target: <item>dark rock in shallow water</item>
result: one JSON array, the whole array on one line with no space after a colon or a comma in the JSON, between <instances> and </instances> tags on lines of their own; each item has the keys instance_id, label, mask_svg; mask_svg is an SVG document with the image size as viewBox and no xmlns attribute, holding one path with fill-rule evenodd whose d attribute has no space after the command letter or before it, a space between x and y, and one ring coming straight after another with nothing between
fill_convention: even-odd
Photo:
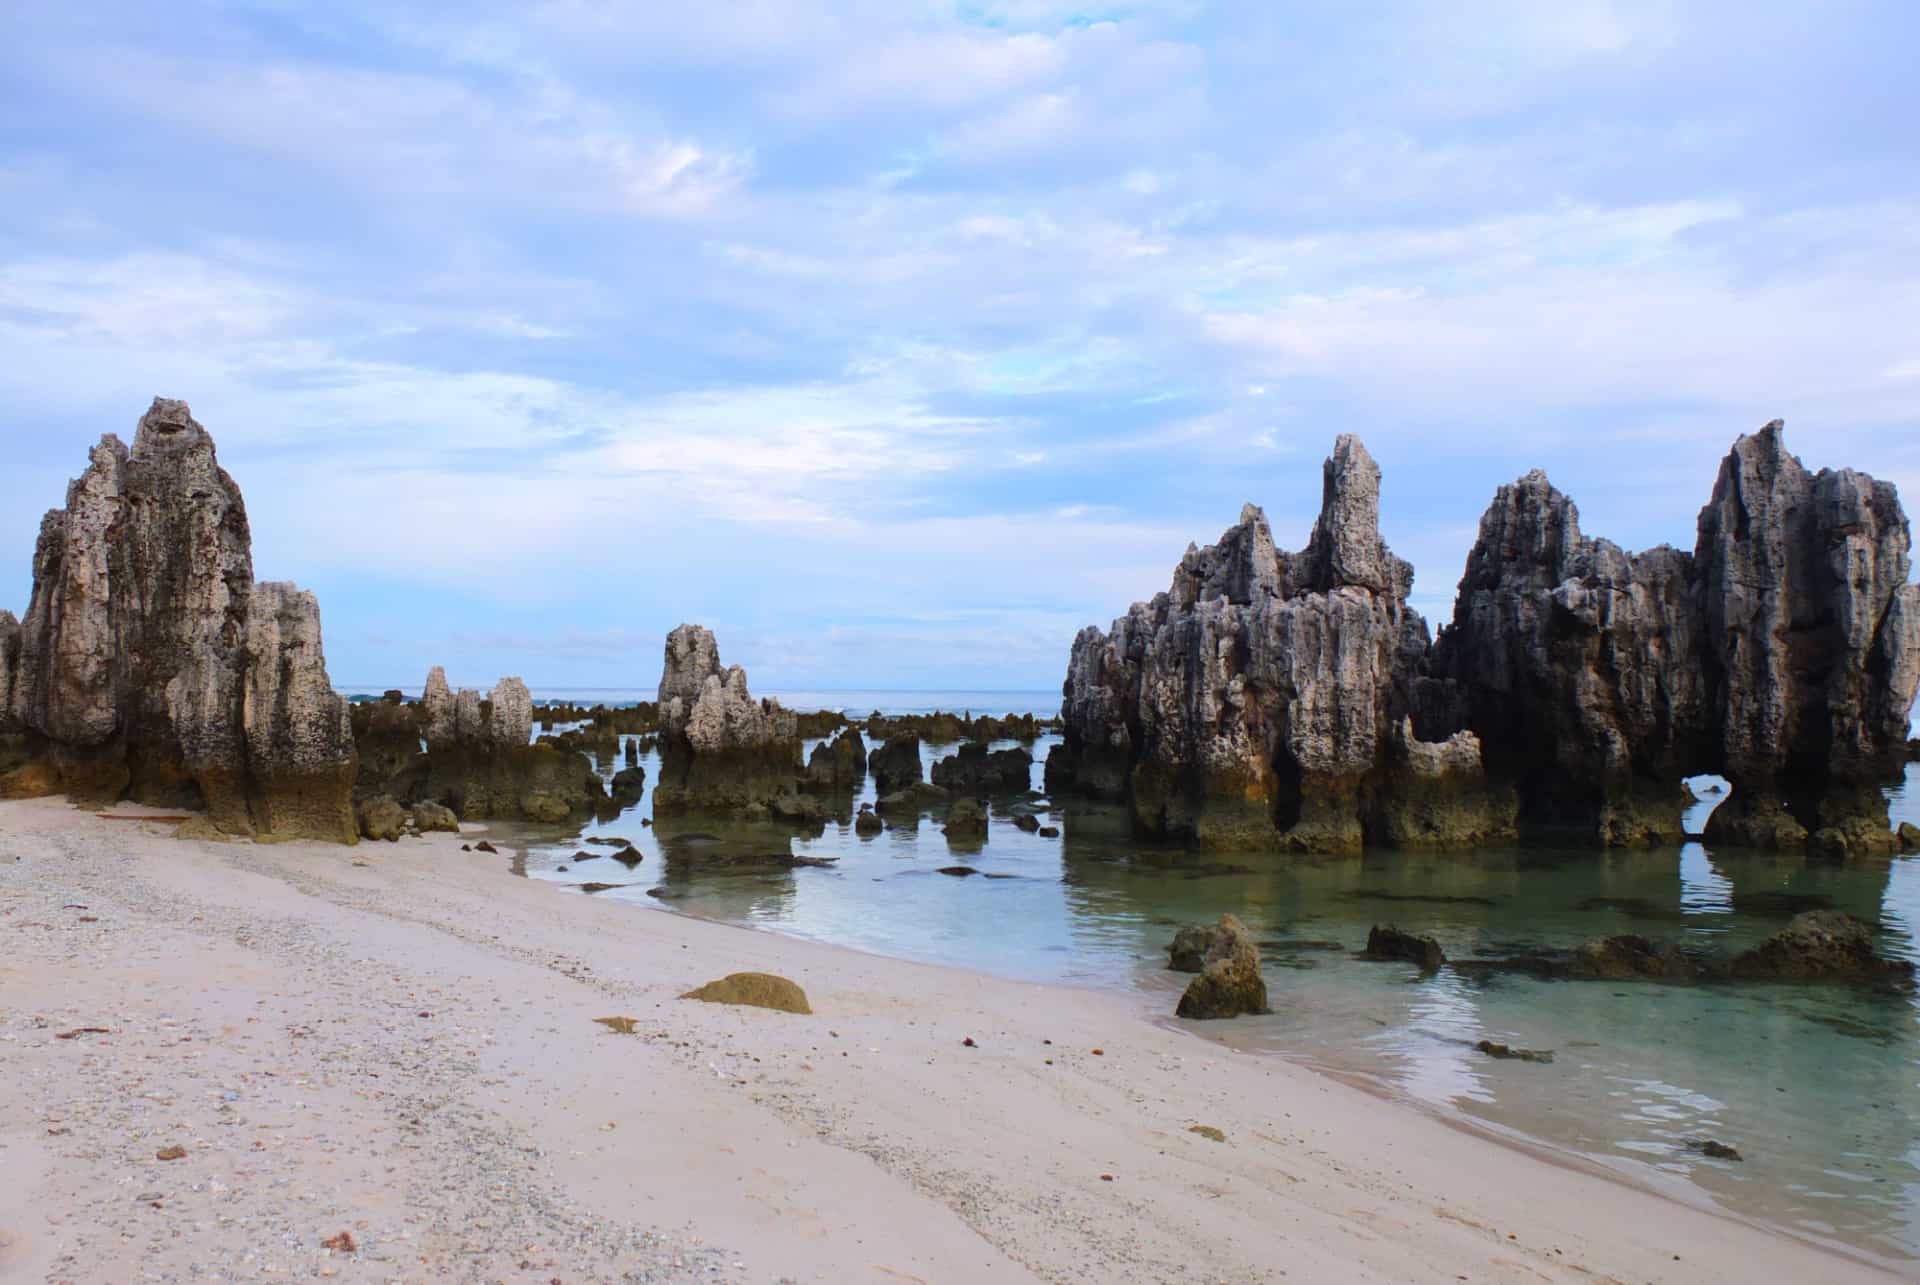
<instances>
[{"instance_id":1,"label":"dark rock in shallow water","mask_svg":"<svg viewBox=\"0 0 1920 1285\"><path fill-rule=\"evenodd\" d=\"M1231 914L1223 914L1214 932L1214 938L1206 952L1200 974L1189 983L1177 1006L1176 1015L1186 1019L1207 1020L1268 1013L1267 987L1260 972L1258 950L1243 924Z\"/></svg>"},{"instance_id":2,"label":"dark rock in shallow water","mask_svg":"<svg viewBox=\"0 0 1920 1285\"><path fill-rule=\"evenodd\" d=\"M881 797L891 795L923 781L923 769L919 736L910 733L890 736L868 756L868 770L874 776L876 794Z\"/></svg>"},{"instance_id":3,"label":"dark rock in shallow water","mask_svg":"<svg viewBox=\"0 0 1920 1285\"><path fill-rule=\"evenodd\" d=\"M988 817L978 803L969 798L962 798L954 802L948 812L943 829L950 842L982 843L986 840L988 832Z\"/></svg>"},{"instance_id":4,"label":"dark rock in shallow water","mask_svg":"<svg viewBox=\"0 0 1920 1285\"><path fill-rule=\"evenodd\" d=\"M878 812L919 812L949 802L951 797L944 789L924 782L913 782L895 792L881 796L875 805Z\"/></svg>"},{"instance_id":5,"label":"dark rock in shallow water","mask_svg":"<svg viewBox=\"0 0 1920 1285\"><path fill-rule=\"evenodd\" d=\"M623 768L613 775L610 792L613 802L623 809L633 806L639 802L645 793L646 773L643 767L636 765Z\"/></svg>"},{"instance_id":6,"label":"dark rock in shallow water","mask_svg":"<svg viewBox=\"0 0 1920 1285\"><path fill-rule=\"evenodd\" d=\"M1378 961L1401 961L1413 963L1426 973L1434 972L1447 962L1447 957L1435 939L1404 932L1392 926L1374 925L1370 931L1367 945L1362 958Z\"/></svg>"},{"instance_id":7,"label":"dark rock in shallow water","mask_svg":"<svg viewBox=\"0 0 1920 1285\"><path fill-rule=\"evenodd\" d=\"M831 742L823 741L815 746L807 762L805 781L808 788L822 790L851 789L859 784L866 774L867 753L863 738L857 728L849 727L842 730Z\"/></svg>"},{"instance_id":8,"label":"dark rock in shallow water","mask_svg":"<svg viewBox=\"0 0 1920 1285\"><path fill-rule=\"evenodd\" d=\"M1060 837L1060 831L1057 827L1049 826L1041 826L1037 832L1040 838L1056 838Z\"/></svg>"},{"instance_id":9,"label":"dark rock in shallow water","mask_svg":"<svg viewBox=\"0 0 1920 1285\"><path fill-rule=\"evenodd\" d=\"M1742 1162L1744 1158L1740 1152L1731 1146L1712 1139L1690 1139L1685 1144L1687 1149L1709 1158L1733 1162Z\"/></svg>"},{"instance_id":10,"label":"dark rock in shallow water","mask_svg":"<svg viewBox=\"0 0 1920 1285\"><path fill-rule=\"evenodd\" d=\"M1550 1050L1537 1050L1512 1047L1506 1044L1483 1039L1474 1046L1476 1050L1488 1056L1502 1060L1515 1060L1538 1063L1550 1063L1554 1061L1554 1053Z\"/></svg>"},{"instance_id":11,"label":"dark rock in shallow water","mask_svg":"<svg viewBox=\"0 0 1920 1285\"><path fill-rule=\"evenodd\" d=\"M855 816L853 824L855 833L862 837L871 837L880 833L884 827L881 818L872 810L864 809Z\"/></svg>"},{"instance_id":12,"label":"dark rock in shallow water","mask_svg":"<svg viewBox=\"0 0 1920 1285\"><path fill-rule=\"evenodd\" d=\"M1373 901L1446 905L1467 905L1493 907L1500 903L1495 899L1476 895L1434 894L1407 894L1375 889L1356 889L1339 894L1342 900Z\"/></svg>"},{"instance_id":13,"label":"dark rock in shallow water","mask_svg":"<svg viewBox=\"0 0 1920 1285\"><path fill-rule=\"evenodd\" d=\"M970 866L958 865L953 866L937 868L934 873L958 877L966 877L981 873L976 869Z\"/></svg>"},{"instance_id":14,"label":"dark rock in shallow water","mask_svg":"<svg viewBox=\"0 0 1920 1285\"><path fill-rule=\"evenodd\" d=\"M1041 828L1039 818L1029 813L1018 813L1012 818L1012 822L1017 829L1027 833L1036 833Z\"/></svg>"},{"instance_id":15,"label":"dark rock in shallow water","mask_svg":"<svg viewBox=\"0 0 1920 1285\"><path fill-rule=\"evenodd\" d=\"M1883 959L1874 950L1872 926L1852 916L1833 910L1815 910L1796 916L1787 927L1758 946L1734 957L1730 967L1732 977L1742 980L1823 981L1912 983L1914 968L1908 961Z\"/></svg>"},{"instance_id":16,"label":"dark rock in shallow water","mask_svg":"<svg viewBox=\"0 0 1920 1285\"><path fill-rule=\"evenodd\" d=\"M1897 841L1901 850L1905 852L1920 852L1920 827L1910 822L1902 822L1897 832Z\"/></svg>"},{"instance_id":17,"label":"dark rock in shallow water","mask_svg":"<svg viewBox=\"0 0 1920 1285\"><path fill-rule=\"evenodd\" d=\"M956 753L936 762L931 773L933 783L956 794L985 795L1024 792L1030 788L1033 755L1021 747L990 752L985 743L971 742L961 746Z\"/></svg>"}]
</instances>

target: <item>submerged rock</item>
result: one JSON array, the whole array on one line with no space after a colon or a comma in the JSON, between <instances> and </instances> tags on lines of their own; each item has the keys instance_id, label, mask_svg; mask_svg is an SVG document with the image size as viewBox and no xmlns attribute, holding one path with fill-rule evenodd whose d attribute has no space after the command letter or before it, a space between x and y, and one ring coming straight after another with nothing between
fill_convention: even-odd
<instances>
[{"instance_id":1,"label":"submerged rock","mask_svg":"<svg viewBox=\"0 0 1920 1285\"><path fill-rule=\"evenodd\" d=\"M1405 932L1389 925L1374 925L1370 931L1368 941L1362 957L1369 960L1384 961L1403 961L1415 964L1424 973L1432 973L1447 962L1447 957L1435 939Z\"/></svg>"},{"instance_id":2,"label":"submerged rock","mask_svg":"<svg viewBox=\"0 0 1920 1285\"><path fill-rule=\"evenodd\" d=\"M854 818L853 826L856 834L862 837L869 837L879 834L884 827L881 818L872 810L864 808Z\"/></svg>"},{"instance_id":3,"label":"submerged rock","mask_svg":"<svg viewBox=\"0 0 1920 1285\"><path fill-rule=\"evenodd\" d=\"M326 676L317 601L294 586L253 581L249 525L238 487L218 464L212 439L182 401L157 398L139 423L131 450L110 433L93 449L88 469L69 486L66 508L46 514L34 555L32 600L23 620L0 625L0 680L8 701L0 732L16 730L34 737L43 766L17 770L86 802L110 803L123 797L160 806L205 808L208 823L229 834L353 842L357 835L351 797L356 761L346 701L332 691ZM19 793L21 777L0 792Z\"/></svg>"},{"instance_id":4,"label":"submerged rock","mask_svg":"<svg viewBox=\"0 0 1920 1285\"><path fill-rule=\"evenodd\" d=\"M1230 914L1223 914L1214 932L1214 937L1206 952L1200 973L1187 987L1178 1004L1175 1015L1190 1019L1225 1019L1247 1014L1257 1015L1269 1012L1267 988L1260 972L1258 949L1242 923Z\"/></svg>"},{"instance_id":5,"label":"submerged rock","mask_svg":"<svg viewBox=\"0 0 1920 1285\"><path fill-rule=\"evenodd\" d=\"M947 814L943 829L950 842L962 842L976 844L984 842L988 834L988 819L986 813L977 802L970 798L961 798L953 803Z\"/></svg>"},{"instance_id":6,"label":"submerged rock","mask_svg":"<svg viewBox=\"0 0 1920 1285\"><path fill-rule=\"evenodd\" d=\"M802 988L790 980L777 975L755 972L733 973L683 994L679 998L716 1003L766 1008L795 1014L810 1015L812 1010Z\"/></svg>"},{"instance_id":7,"label":"submerged rock","mask_svg":"<svg viewBox=\"0 0 1920 1285\"><path fill-rule=\"evenodd\" d=\"M1752 949L1735 956L1729 968L1734 979L1781 981L1911 982L1915 969L1906 961L1881 958L1874 949L1872 925L1843 912L1818 909L1798 915L1784 929Z\"/></svg>"}]
</instances>

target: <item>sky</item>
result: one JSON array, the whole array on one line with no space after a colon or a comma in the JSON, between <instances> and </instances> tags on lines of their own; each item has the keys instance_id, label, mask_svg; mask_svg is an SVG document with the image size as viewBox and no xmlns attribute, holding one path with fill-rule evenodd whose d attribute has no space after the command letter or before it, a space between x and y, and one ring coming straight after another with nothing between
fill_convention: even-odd
<instances>
[{"instance_id":1,"label":"sky","mask_svg":"<svg viewBox=\"0 0 1920 1285\"><path fill-rule=\"evenodd\" d=\"M1809 467L1856 466L1920 494L1920 8L1898 2L1391 0L1359 5L1023 0L560 0L449 4L113 3L14 6L0 53L0 607L26 607L34 533L102 432L129 435L154 394L188 399L248 500L256 574L318 591L335 685L417 685L433 663L470 686L518 673L537 686L652 687L668 629L699 620L760 687L1058 688L1074 633L1164 589L1186 545L1214 541L1249 499L1265 507L1282 547L1305 544L1334 436L1358 432L1383 468L1383 532L1418 571L1412 602L1438 626L1494 488L1540 466L1579 503L1585 528L1631 547L1691 544L1719 460L1736 437L1776 417Z\"/></svg>"}]
</instances>

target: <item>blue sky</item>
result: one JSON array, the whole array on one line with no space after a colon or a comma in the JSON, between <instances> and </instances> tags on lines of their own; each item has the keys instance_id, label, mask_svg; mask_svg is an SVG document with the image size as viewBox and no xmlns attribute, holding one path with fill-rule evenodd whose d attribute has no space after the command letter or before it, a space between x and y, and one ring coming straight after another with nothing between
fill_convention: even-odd
<instances>
[{"instance_id":1,"label":"blue sky","mask_svg":"<svg viewBox=\"0 0 1920 1285\"><path fill-rule=\"evenodd\" d=\"M127 433L154 393L188 398L249 500L257 574L318 590L337 684L415 683L432 662L472 685L512 671L540 685L651 686L669 628L700 619L761 686L1055 687L1074 633L1163 588L1186 543L1213 540L1248 499L1266 506L1282 545L1304 544L1334 434L1358 431L1384 467L1386 536L1417 567L1416 606L1443 620L1478 517L1497 485L1539 465L1579 501L1587 528L1632 546L1691 541L1718 459L1735 436L1777 416L1809 465L1855 465L1920 491L1920 95L1911 72L1920 12L1907 3L1685 3L1063 4L1048 0L721 0L393 6L389 4L18 5L0 56L0 362L8 467L0 477L0 605L25 607L33 533L102 431Z\"/></svg>"}]
</instances>

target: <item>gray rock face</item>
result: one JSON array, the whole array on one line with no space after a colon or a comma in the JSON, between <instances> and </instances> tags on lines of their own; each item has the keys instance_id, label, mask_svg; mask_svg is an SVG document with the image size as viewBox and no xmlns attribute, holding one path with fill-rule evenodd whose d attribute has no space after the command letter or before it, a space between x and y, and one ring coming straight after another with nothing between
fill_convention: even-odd
<instances>
[{"instance_id":1,"label":"gray rock face","mask_svg":"<svg viewBox=\"0 0 1920 1285\"><path fill-rule=\"evenodd\" d=\"M13 692L19 661L21 632L18 620L11 611L0 610L0 735L19 731L19 723L14 711Z\"/></svg>"},{"instance_id":2,"label":"gray rock face","mask_svg":"<svg viewBox=\"0 0 1920 1285\"><path fill-rule=\"evenodd\" d=\"M1191 837L1207 847L1350 851L1361 847L1410 708L1412 679L1428 644L1425 622L1405 604L1413 570L1386 548L1377 531L1380 472L1357 439L1343 435L1325 466L1322 511L1306 550L1298 555L1276 550L1264 514L1252 505L1214 547L1188 550L1167 593L1135 606L1106 633L1087 629L1075 640L1064 696L1064 742L1047 759L1047 788L1129 800L1137 827L1148 834ZM1465 742L1454 751L1464 761L1478 748Z\"/></svg>"},{"instance_id":3,"label":"gray rock face","mask_svg":"<svg viewBox=\"0 0 1920 1285\"><path fill-rule=\"evenodd\" d=\"M458 736L454 698L443 668L435 665L430 670L423 689L422 708L424 719L424 733L429 749L453 744Z\"/></svg>"},{"instance_id":4,"label":"gray rock face","mask_svg":"<svg viewBox=\"0 0 1920 1285\"><path fill-rule=\"evenodd\" d=\"M1047 760L1048 787L1130 802L1138 830L1220 846L1347 850L1369 843L1441 847L1509 841L1517 834L1618 846L1679 839L1685 775L1721 773L1735 789L1710 823L1717 837L1772 846L1818 845L1837 856L1891 850L1882 786L1899 778L1920 670L1920 587L1908 583L1910 532L1893 486L1848 470L1810 474L1784 448L1778 423L1736 442L1702 517L1692 554L1664 546L1637 555L1581 533L1576 506L1538 471L1500 489L1482 520L1449 624L1429 648L1424 621L1406 606L1412 571L1379 541L1378 470L1355 439L1342 437L1326 465L1321 515L1302 554L1276 551L1260 511L1250 505L1217 545L1186 554L1168 592L1075 639L1063 693L1064 742Z\"/></svg>"},{"instance_id":5,"label":"gray rock face","mask_svg":"<svg viewBox=\"0 0 1920 1285\"><path fill-rule=\"evenodd\" d=\"M530 691L518 676L500 679L491 693L488 738L496 746L509 747L530 744L532 729L532 703Z\"/></svg>"},{"instance_id":6,"label":"gray rock face","mask_svg":"<svg viewBox=\"0 0 1920 1285\"><path fill-rule=\"evenodd\" d=\"M1681 837L1678 779L1699 754L1707 692L1697 660L1698 626L1693 604L1692 557L1666 546L1638 555L1581 534L1576 506L1538 471L1499 490L1483 519L1459 587L1452 624L1440 632L1429 663L1431 673L1450 684L1453 709L1423 711L1423 720L1443 728L1464 724L1480 737L1489 770L1516 785L1528 830L1612 845L1677 840Z\"/></svg>"},{"instance_id":7,"label":"gray rock face","mask_svg":"<svg viewBox=\"0 0 1920 1285\"><path fill-rule=\"evenodd\" d=\"M327 685L316 602L290 586L253 584L247 515L237 486L217 463L213 441L181 401L156 399L137 427L132 449L110 434L92 450L88 469L69 486L66 508L46 515L35 552L33 596L21 628L8 696L11 722L44 743L51 784L83 800L108 801L124 797L166 806L206 806L211 822L230 833L352 840L353 744L343 703Z\"/></svg>"},{"instance_id":8,"label":"gray rock face","mask_svg":"<svg viewBox=\"0 0 1920 1285\"><path fill-rule=\"evenodd\" d=\"M1785 449L1780 422L1738 440L1720 470L1712 498L1701 514L1696 548L1709 736L1715 759L1735 786L1733 798L1714 815L1722 836L1762 842L1800 837L1778 826L1782 804L1800 829L1842 829L1850 848L1885 851L1886 811L1877 787L1900 776L1908 717L1920 679L1920 586L1910 585L1910 530L1894 486L1847 469L1811 474Z\"/></svg>"},{"instance_id":9,"label":"gray rock face","mask_svg":"<svg viewBox=\"0 0 1920 1285\"><path fill-rule=\"evenodd\" d=\"M661 727L662 776L654 794L655 815L694 812L761 814L773 800L794 793L800 768L800 741L794 714L771 700L754 701L742 667L721 668L717 644L711 630L685 623L668 636L658 695Z\"/></svg>"}]
</instances>

